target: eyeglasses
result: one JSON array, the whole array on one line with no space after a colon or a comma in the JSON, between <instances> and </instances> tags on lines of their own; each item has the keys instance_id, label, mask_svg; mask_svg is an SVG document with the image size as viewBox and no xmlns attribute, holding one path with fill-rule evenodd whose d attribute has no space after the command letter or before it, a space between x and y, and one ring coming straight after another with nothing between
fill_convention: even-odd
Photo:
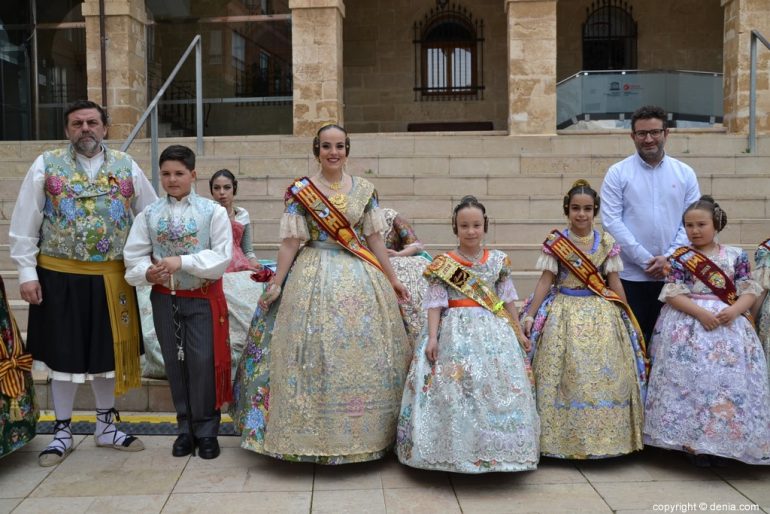
<instances>
[{"instance_id":1,"label":"eyeglasses","mask_svg":"<svg viewBox=\"0 0 770 514\"><path fill-rule=\"evenodd\" d=\"M642 130L634 131L633 133L636 138L642 140L646 139L648 135L655 139L659 138L665 133L666 129L655 129L651 130Z\"/></svg>"}]
</instances>

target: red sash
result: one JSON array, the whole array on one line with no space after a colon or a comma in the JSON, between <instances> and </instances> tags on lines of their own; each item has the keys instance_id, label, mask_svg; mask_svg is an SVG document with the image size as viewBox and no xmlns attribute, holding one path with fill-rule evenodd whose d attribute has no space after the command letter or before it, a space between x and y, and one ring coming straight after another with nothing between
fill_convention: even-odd
<instances>
[{"instance_id":1,"label":"red sash","mask_svg":"<svg viewBox=\"0 0 770 514\"><path fill-rule=\"evenodd\" d=\"M222 278L204 287L192 290L176 290L175 293L178 297L207 299L211 310L214 351L215 384L216 392L215 408L218 409L224 404L232 401L233 394L231 376L231 358L229 342L229 328L228 309L222 286ZM171 295L172 291L166 287L155 284L152 289L158 293Z\"/></svg>"},{"instance_id":2,"label":"red sash","mask_svg":"<svg viewBox=\"0 0 770 514\"><path fill-rule=\"evenodd\" d=\"M611 302L615 303L625 311L638 335L641 349L646 357L646 345L643 334L631 309L616 292L610 289L594 264L570 239L566 237L558 230L554 229L547 237L543 244L553 251L555 257L566 267L593 293Z\"/></svg>"},{"instance_id":3,"label":"red sash","mask_svg":"<svg viewBox=\"0 0 770 514\"><path fill-rule=\"evenodd\" d=\"M671 259L679 263L695 277L707 286L715 296L725 303L732 306L738 300L737 290L735 284L717 264L712 261L706 256L693 248L684 246L679 248L671 255ZM742 314L753 322L751 315L747 312Z\"/></svg>"},{"instance_id":4,"label":"red sash","mask_svg":"<svg viewBox=\"0 0 770 514\"><path fill-rule=\"evenodd\" d=\"M351 253L374 266L381 271L383 270L377 258L360 240L345 217L312 182L309 178L303 177L288 188L289 193L304 206L306 210L322 228L334 238L336 242Z\"/></svg>"},{"instance_id":5,"label":"red sash","mask_svg":"<svg viewBox=\"0 0 770 514\"><path fill-rule=\"evenodd\" d=\"M770 251L770 239L767 239L761 243L760 244L759 246L761 246Z\"/></svg>"}]
</instances>

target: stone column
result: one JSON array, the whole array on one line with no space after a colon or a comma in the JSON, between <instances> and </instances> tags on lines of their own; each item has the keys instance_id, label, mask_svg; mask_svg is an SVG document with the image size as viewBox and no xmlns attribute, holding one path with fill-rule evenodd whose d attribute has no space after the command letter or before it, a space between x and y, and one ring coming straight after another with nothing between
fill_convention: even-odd
<instances>
[{"instance_id":1,"label":"stone column","mask_svg":"<svg viewBox=\"0 0 770 514\"><path fill-rule=\"evenodd\" d=\"M146 59L146 17L144 0L105 0L106 64L107 88L107 98L102 100L102 84L99 13L99 0L83 0L82 9L86 26L87 72L87 87L89 99L98 103L105 103L111 118L109 139L120 140L126 138L147 106ZM142 132L138 137L144 137Z\"/></svg>"},{"instance_id":2,"label":"stone column","mask_svg":"<svg viewBox=\"0 0 770 514\"><path fill-rule=\"evenodd\" d=\"M554 134L556 130L556 50L557 4L556 0L505 0L508 32L508 92L509 102L508 125L510 134Z\"/></svg>"},{"instance_id":3,"label":"stone column","mask_svg":"<svg viewBox=\"0 0 770 514\"><path fill-rule=\"evenodd\" d=\"M766 38L770 38L770 3L766 0L721 0L724 11L724 37L723 52L724 74L723 82L724 92L724 124L729 133L748 134L749 120L750 85L750 35L752 29L758 30ZM757 133L770 133L770 50L758 42L757 107Z\"/></svg>"},{"instance_id":4,"label":"stone column","mask_svg":"<svg viewBox=\"0 0 770 514\"><path fill-rule=\"evenodd\" d=\"M290 0L289 4L292 14L293 103L293 135L314 135L322 123L330 122L343 123L344 110L343 97L343 19L345 15L345 8L343 0Z\"/></svg>"}]
</instances>

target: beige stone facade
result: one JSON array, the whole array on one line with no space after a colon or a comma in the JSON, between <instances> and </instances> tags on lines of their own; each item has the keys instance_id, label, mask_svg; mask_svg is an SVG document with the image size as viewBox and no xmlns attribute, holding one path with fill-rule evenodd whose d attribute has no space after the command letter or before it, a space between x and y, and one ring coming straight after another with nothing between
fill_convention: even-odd
<instances>
[{"instance_id":1,"label":"beige stone facade","mask_svg":"<svg viewBox=\"0 0 770 514\"><path fill-rule=\"evenodd\" d=\"M88 98L108 105L111 119L110 138L125 139L139 119L147 104L146 45L146 23L144 0L105 0L105 32L107 36L106 52L107 98L102 99L102 71L100 47L99 0L84 0L82 10L86 25L87 72Z\"/></svg>"},{"instance_id":2,"label":"beige stone facade","mask_svg":"<svg viewBox=\"0 0 770 514\"><path fill-rule=\"evenodd\" d=\"M493 129L521 135L554 133L556 124L556 81L578 71L582 65L581 30L591 0L454 0L484 22L483 65L483 98L456 101L422 101L415 96L415 51L413 27L437 1L433 0L355 0L291 0L293 91L293 134L310 135L323 123L333 120L346 124L353 132L405 132L410 122L490 121ZM724 70L725 125L730 132L746 133L748 121L749 30L756 29L770 36L770 2L763 0L629 0L638 28L638 67L642 69L682 69L718 72ZM113 138L125 135L146 105L145 22L143 0L106 0L107 28L108 103L113 117ZM83 7L87 30L88 96L99 101L101 80L99 56L98 0L85 0ZM758 125L760 132L770 132L770 83L770 50L760 49Z\"/></svg>"},{"instance_id":3,"label":"beige stone facade","mask_svg":"<svg viewBox=\"0 0 770 514\"><path fill-rule=\"evenodd\" d=\"M723 54L722 49L723 11L719 0L642 0L629 1L638 29L638 69L651 69L690 70L722 72ZM557 54L557 80L562 80L582 69L582 32L592 0L559 0L557 16L558 41Z\"/></svg>"},{"instance_id":4,"label":"beige stone facade","mask_svg":"<svg viewBox=\"0 0 770 514\"><path fill-rule=\"evenodd\" d=\"M749 124L750 66L750 34L753 29L760 31L766 38L770 37L770 3L765 0L722 0L725 14L724 47L726 56L724 67L724 104L725 118L724 123L730 132L747 133ZM757 120L757 131L761 133L770 133L770 51L758 42L757 102L756 110Z\"/></svg>"}]
</instances>

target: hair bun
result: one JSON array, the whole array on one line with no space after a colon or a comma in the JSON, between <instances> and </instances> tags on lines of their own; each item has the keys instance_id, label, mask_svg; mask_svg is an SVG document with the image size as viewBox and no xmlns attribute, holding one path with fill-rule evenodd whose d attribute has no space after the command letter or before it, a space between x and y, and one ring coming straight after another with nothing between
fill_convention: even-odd
<instances>
[{"instance_id":1,"label":"hair bun","mask_svg":"<svg viewBox=\"0 0 770 514\"><path fill-rule=\"evenodd\" d=\"M700 201L710 202L711 203L716 205L716 202L712 196L705 194L707 195L703 195L700 197Z\"/></svg>"},{"instance_id":2,"label":"hair bun","mask_svg":"<svg viewBox=\"0 0 770 514\"><path fill-rule=\"evenodd\" d=\"M469 203L477 203L478 201L476 197L472 195L466 195L460 200L460 204Z\"/></svg>"},{"instance_id":3,"label":"hair bun","mask_svg":"<svg viewBox=\"0 0 770 514\"><path fill-rule=\"evenodd\" d=\"M571 190L577 187L591 187L590 183L586 180L581 178L575 181L570 188L570 190Z\"/></svg>"}]
</instances>

